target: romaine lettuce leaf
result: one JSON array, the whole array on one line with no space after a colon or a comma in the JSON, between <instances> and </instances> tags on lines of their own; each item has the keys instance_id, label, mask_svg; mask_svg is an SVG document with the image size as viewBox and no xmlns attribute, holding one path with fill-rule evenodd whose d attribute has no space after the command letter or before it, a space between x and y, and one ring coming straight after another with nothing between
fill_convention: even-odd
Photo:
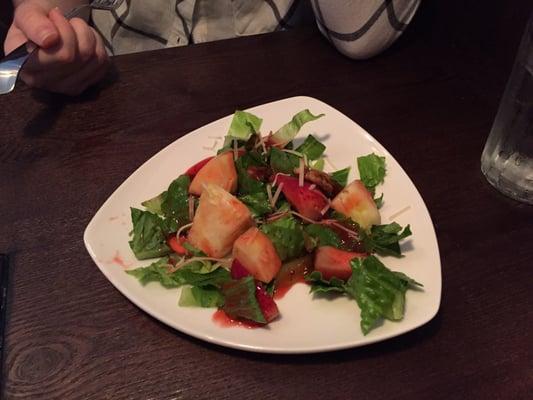
<instances>
[{"instance_id":1,"label":"romaine lettuce leaf","mask_svg":"<svg viewBox=\"0 0 533 400\"><path fill-rule=\"evenodd\" d=\"M375 252L382 255L386 255L401 256L401 249L399 243L402 239L412 235L409 224L402 231L402 227L394 221L393 223L385 225L373 225L369 233L367 233L362 230L359 232L361 237L362 242L366 250L370 253Z\"/></svg>"},{"instance_id":2,"label":"romaine lettuce leaf","mask_svg":"<svg viewBox=\"0 0 533 400\"><path fill-rule=\"evenodd\" d=\"M237 110L234 114L229 130L226 137L226 142L230 142L233 140L248 141L253 134L260 132L260 128L262 123L262 119L250 113L243 111Z\"/></svg>"},{"instance_id":3,"label":"romaine lettuce leaf","mask_svg":"<svg viewBox=\"0 0 533 400\"><path fill-rule=\"evenodd\" d=\"M420 285L415 281L403 274L391 271L387 268L374 256L370 256L363 260L359 259L355 259L351 261L353 272L351 277L347 282L344 287L347 294L355 299L358 304L361 311L361 327L363 334L367 334L375 325L380 318L384 318L395 321L401 320L404 315L405 297L405 293L410 285Z\"/></svg>"},{"instance_id":4,"label":"romaine lettuce leaf","mask_svg":"<svg viewBox=\"0 0 533 400\"><path fill-rule=\"evenodd\" d=\"M350 167L349 167L333 172L330 174L332 178L333 179L343 187L347 185L348 178L350 170Z\"/></svg>"},{"instance_id":5,"label":"romaine lettuce leaf","mask_svg":"<svg viewBox=\"0 0 533 400\"><path fill-rule=\"evenodd\" d=\"M251 212L253 217L260 217L264 215L272 212L272 208L265 192L257 192L257 193L240 196L239 199L248 207Z\"/></svg>"},{"instance_id":6,"label":"romaine lettuce leaf","mask_svg":"<svg viewBox=\"0 0 533 400\"><path fill-rule=\"evenodd\" d=\"M302 225L291 215L290 215L271 222L263 224L260 229L264 233L269 237L273 244L280 259L284 261L297 257L304 251L304 241Z\"/></svg>"},{"instance_id":7,"label":"romaine lettuce leaf","mask_svg":"<svg viewBox=\"0 0 533 400\"><path fill-rule=\"evenodd\" d=\"M323 157L319 157L312 165L312 168L317 170L319 171L324 171L325 161Z\"/></svg>"},{"instance_id":8,"label":"romaine lettuce leaf","mask_svg":"<svg viewBox=\"0 0 533 400\"><path fill-rule=\"evenodd\" d=\"M330 292L345 293L344 282L339 279L334 277L328 281L323 279L321 272L317 271L314 271L305 277L305 280L311 283L311 287L310 292L313 293L321 292L324 293Z\"/></svg>"},{"instance_id":9,"label":"romaine lettuce leaf","mask_svg":"<svg viewBox=\"0 0 533 400\"><path fill-rule=\"evenodd\" d=\"M238 194L241 196L249 194L255 194L259 192L263 192L266 194L265 184L264 183L253 178L247 172L248 167L253 166L264 166L260 157L252 152L249 152L238 158L235 164L238 176Z\"/></svg>"},{"instance_id":10,"label":"romaine lettuce leaf","mask_svg":"<svg viewBox=\"0 0 533 400\"><path fill-rule=\"evenodd\" d=\"M133 276L137 278L142 285L145 285L150 282L160 282L162 286L169 288L173 288L181 286L169 275L167 268L170 264L169 257L164 257L159 260L153 263L146 267L142 267L131 270L127 270L126 273Z\"/></svg>"},{"instance_id":11,"label":"romaine lettuce leaf","mask_svg":"<svg viewBox=\"0 0 533 400\"><path fill-rule=\"evenodd\" d=\"M275 132L271 138L273 142L279 145L284 145L293 140L296 136L303 125L308 122L321 118L325 114L321 114L316 116L311 113L308 109L306 109L294 115L290 122L281 127L278 131Z\"/></svg>"},{"instance_id":12,"label":"romaine lettuce leaf","mask_svg":"<svg viewBox=\"0 0 533 400\"><path fill-rule=\"evenodd\" d=\"M217 307L221 307L224 303L224 297L218 288L212 287L199 287L193 286L191 287L184 287L182 289L179 301L179 306L190 307L202 307L206 308Z\"/></svg>"},{"instance_id":13,"label":"romaine lettuce leaf","mask_svg":"<svg viewBox=\"0 0 533 400\"><path fill-rule=\"evenodd\" d=\"M224 297L224 304L222 308L226 314L234 318L242 318L264 324L267 322L262 312L258 301L255 294L256 290L256 285L253 276L249 276L238 280L232 280L224 284L221 290Z\"/></svg>"},{"instance_id":14,"label":"romaine lettuce leaf","mask_svg":"<svg viewBox=\"0 0 533 400\"><path fill-rule=\"evenodd\" d=\"M188 190L190 183L190 177L186 175L182 175L173 181L170 185L164 196L162 196L161 207L162 214L167 218L167 223L172 231L176 231L182 226L190 222L189 215L189 199Z\"/></svg>"},{"instance_id":15,"label":"romaine lettuce leaf","mask_svg":"<svg viewBox=\"0 0 533 400\"><path fill-rule=\"evenodd\" d=\"M279 148L272 147L270 153L270 165L274 173L294 174L294 169L299 167L300 161L300 157L293 154L288 153L278 149Z\"/></svg>"},{"instance_id":16,"label":"romaine lettuce leaf","mask_svg":"<svg viewBox=\"0 0 533 400\"><path fill-rule=\"evenodd\" d=\"M330 228L321 224L310 224L305 227L305 232L308 237L311 241L314 246L306 246L308 251L315 247L326 246L330 246L338 248L341 248L342 243L338 235Z\"/></svg>"},{"instance_id":17,"label":"romaine lettuce leaf","mask_svg":"<svg viewBox=\"0 0 533 400\"><path fill-rule=\"evenodd\" d=\"M385 157L381 156L380 157L373 153L360 157L357 158L357 163L361 180L363 183L371 193L374 193L375 187L379 184L383 182L386 172Z\"/></svg>"},{"instance_id":18,"label":"romaine lettuce leaf","mask_svg":"<svg viewBox=\"0 0 533 400\"><path fill-rule=\"evenodd\" d=\"M159 257L169 254L171 250L166 243L166 236L169 232L169 228L163 219L157 215L147 211L143 211L135 208L131 208L131 216L133 227L133 236L129 243L130 247L135 254L136 258L140 260Z\"/></svg>"},{"instance_id":19,"label":"romaine lettuce leaf","mask_svg":"<svg viewBox=\"0 0 533 400\"><path fill-rule=\"evenodd\" d=\"M316 160L320 158L324 152L326 148L326 146L316 139L313 135L309 135L305 140L295 151L305 154L308 160Z\"/></svg>"},{"instance_id":20,"label":"romaine lettuce leaf","mask_svg":"<svg viewBox=\"0 0 533 400\"><path fill-rule=\"evenodd\" d=\"M153 198L152 198L141 203L141 205L145 207L147 210L151 212L159 215L163 215L162 211L161 206L167 194L167 190L158 195Z\"/></svg>"}]
</instances>

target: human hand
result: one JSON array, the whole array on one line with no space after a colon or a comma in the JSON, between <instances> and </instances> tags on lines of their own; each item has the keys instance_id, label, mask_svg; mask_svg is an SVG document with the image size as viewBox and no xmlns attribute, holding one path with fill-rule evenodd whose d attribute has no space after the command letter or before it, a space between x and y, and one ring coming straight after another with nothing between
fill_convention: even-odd
<instances>
[{"instance_id":1,"label":"human hand","mask_svg":"<svg viewBox=\"0 0 533 400\"><path fill-rule=\"evenodd\" d=\"M30 57L20 73L21 79L29 86L69 95L78 95L90 86L102 79L105 75L110 63L102 39L99 34L82 19L74 18L67 20L59 10L46 0L26 0L16 8L13 23L10 28L4 44L4 49L7 54L28 40L34 43L39 47Z\"/></svg>"}]
</instances>

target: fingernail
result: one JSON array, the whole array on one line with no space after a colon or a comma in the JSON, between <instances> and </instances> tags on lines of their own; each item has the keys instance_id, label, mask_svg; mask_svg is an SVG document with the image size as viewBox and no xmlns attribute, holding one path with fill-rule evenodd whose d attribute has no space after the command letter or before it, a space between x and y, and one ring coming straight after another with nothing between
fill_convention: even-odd
<instances>
[{"instance_id":1,"label":"fingernail","mask_svg":"<svg viewBox=\"0 0 533 400\"><path fill-rule=\"evenodd\" d=\"M45 47L45 48L50 46L53 45L56 39L56 32L55 32L51 30L45 30L40 34L41 42L41 47Z\"/></svg>"}]
</instances>

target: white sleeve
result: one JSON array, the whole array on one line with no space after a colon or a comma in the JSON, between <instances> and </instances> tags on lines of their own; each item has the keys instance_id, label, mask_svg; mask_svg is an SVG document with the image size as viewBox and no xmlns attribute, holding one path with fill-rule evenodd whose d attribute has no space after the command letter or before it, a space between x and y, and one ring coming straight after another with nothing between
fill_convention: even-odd
<instances>
[{"instance_id":1,"label":"white sleeve","mask_svg":"<svg viewBox=\"0 0 533 400\"><path fill-rule=\"evenodd\" d=\"M414 15L420 3L420 0L311 0L318 26L323 35L327 37L340 52L353 59L364 59L372 57L386 49L401 35Z\"/></svg>"}]
</instances>

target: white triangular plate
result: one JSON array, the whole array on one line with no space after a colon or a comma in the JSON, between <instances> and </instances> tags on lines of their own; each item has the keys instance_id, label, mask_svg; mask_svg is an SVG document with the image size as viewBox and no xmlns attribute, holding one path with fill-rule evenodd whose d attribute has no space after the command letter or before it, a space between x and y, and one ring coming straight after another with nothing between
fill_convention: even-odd
<instances>
[{"instance_id":1,"label":"white triangular plate","mask_svg":"<svg viewBox=\"0 0 533 400\"><path fill-rule=\"evenodd\" d=\"M147 161L122 183L97 212L85 229L84 240L87 250L100 270L119 291L141 309L173 328L200 339L225 346L249 351L273 353L312 353L361 346L391 338L412 330L430 321L439 309L441 294L441 269L438 245L432 221L422 198L410 178L389 152L360 126L332 107L316 99L307 97L294 97L254 107L248 110L263 118L262 132L274 131L288 121L297 112L307 108L314 114L324 113L325 117L305 125L299 135L300 141L312 132L327 146L326 154L330 162L329 170L352 166L351 179L357 178L356 157L372 152L386 157L387 171L385 183L377 189L384 194L384 204L381 210L382 223L397 222L402 226L410 224L414 235L403 246L406 256L402 258L383 257L382 261L392 270L402 271L424 285L421 291L408 290L405 317L401 322L385 322L365 336L361 333L359 310L356 303L345 298L331 300L314 299L306 285L298 284L278 302L282 317L265 328L247 329L240 327L223 327L212 321L213 309L185 308L178 306L179 289L168 290L153 282L144 287L124 270L146 265L151 261L140 262L136 260L128 244L131 227L129 207L140 207L141 202L154 196L166 189L171 181L196 162L215 153L228 129L232 116L228 116L198 129L172 143Z\"/></svg>"}]
</instances>

